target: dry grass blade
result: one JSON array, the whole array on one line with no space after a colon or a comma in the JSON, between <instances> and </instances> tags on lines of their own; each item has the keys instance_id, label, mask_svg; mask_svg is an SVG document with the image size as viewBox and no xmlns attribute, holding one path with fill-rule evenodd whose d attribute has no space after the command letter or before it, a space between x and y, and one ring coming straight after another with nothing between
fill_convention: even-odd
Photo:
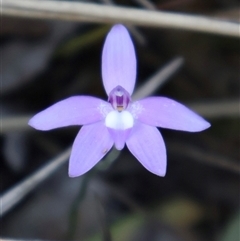
<instances>
[{"instance_id":1,"label":"dry grass blade","mask_svg":"<svg viewBox=\"0 0 240 241\"><path fill-rule=\"evenodd\" d=\"M179 57L177 58L176 58L169 63L158 71L148 80L147 80L145 84L144 84L139 88L137 90L133 95L132 99L135 100L143 98L148 96L155 92L157 89L158 88L164 84L182 65L184 61L183 58Z\"/></svg>"},{"instance_id":2,"label":"dry grass blade","mask_svg":"<svg viewBox=\"0 0 240 241\"><path fill-rule=\"evenodd\" d=\"M141 26L159 27L193 31L236 37L240 37L239 30L239 23L223 21L207 17L184 14L171 13L159 11L143 10L125 7L108 6L104 5L78 2L56 1L38 1L26 0L22 1L16 0L6 0L2 2L2 15L6 16L27 17L32 18L53 19L90 22L99 23L115 23L120 22L126 24L131 24Z\"/></svg>"},{"instance_id":3,"label":"dry grass blade","mask_svg":"<svg viewBox=\"0 0 240 241\"><path fill-rule=\"evenodd\" d=\"M67 160L70 154L71 148L69 148L53 159L45 166L28 177L20 183L18 184L14 187L9 190L0 197L1 203L1 217L5 214L12 208L37 186L54 172L59 167Z\"/></svg>"},{"instance_id":4,"label":"dry grass blade","mask_svg":"<svg viewBox=\"0 0 240 241\"><path fill-rule=\"evenodd\" d=\"M234 117L239 118L240 116L240 103L239 99L232 99L228 100L211 101L207 101L202 103L190 103L186 106L188 106L194 110L195 110L200 114L208 118L215 118L230 117Z\"/></svg>"},{"instance_id":5,"label":"dry grass blade","mask_svg":"<svg viewBox=\"0 0 240 241\"><path fill-rule=\"evenodd\" d=\"M30 127L28 125L28 121L29 121L31 117L30 115L28 116L24 116L2 117L1 120L1 134L15 131L20 130L25 130L29 129L30 131Z\"/></svg>"}]
</instances>

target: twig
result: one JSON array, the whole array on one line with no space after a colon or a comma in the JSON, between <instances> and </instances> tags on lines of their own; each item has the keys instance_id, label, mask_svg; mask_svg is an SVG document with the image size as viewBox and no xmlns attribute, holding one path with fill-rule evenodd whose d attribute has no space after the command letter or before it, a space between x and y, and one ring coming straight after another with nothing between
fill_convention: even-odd
<instances>
[{"instance_id":1,"label":"twig","mask_svg":"<svg viewBox=\"0 0 240 241\"><path fill-rule=\"evenodd\" d=\"M55 19L61 20L82 21L100 23L111 23L123 22L121 23L143 26L170 28L184 30L222 35L236 37L240 38L239 29L239 23L228 22L210 18L209 17L172 13L157 11L143 10L125 7L108 6L104 5L78 2L54 1L38 1L26 0L22 1L16 0L6 0L2 2L2 12L3 16L9 16L34 18Z\"/></svg>"},{"instance_id":2,"label":"twig","mask_svg":"<svg viewBox=\"0 0 240 241\"><path fill-rule=\"evenodd\" d=\"M5 214L11 209L20 201L31 191L48 177L55 171L64 163L66 162L70 154L71 148L68 148L68 149L61 153L60 155L53 159L45 166L28 177L19 184L11 189L9 190L0 197L1 203L1 217Z\"/></svg>"},{"instance_id":3,"label":"twig","mask_svg":"<svg viewBox=\"0 0 240 241\"><path fill-rule=\"evenodd\" d=\"M180 57L176 58L169 63L158 71L148 80L147 80L145 84L144 84L140 87L137 90L133 95L133 100L137 100L138 99L143 98L152 94L170 78L182 65L184 60Z\"/></svg>"}]
</instances>

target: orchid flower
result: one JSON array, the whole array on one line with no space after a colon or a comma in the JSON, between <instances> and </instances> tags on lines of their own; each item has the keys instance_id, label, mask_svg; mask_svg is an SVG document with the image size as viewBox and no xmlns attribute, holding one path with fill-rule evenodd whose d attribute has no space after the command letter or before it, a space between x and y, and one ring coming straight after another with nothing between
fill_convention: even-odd
<instances>
[{"instance_id":1,"label":"orchid flower","mask_svg":"<svg viewBox=\"0 0 240 241\"><path fill-rule=\"evenodd\" d=\"M61 101L53 105L37 114L29 121L29 125L36 129L45 131L51 129L73 125L83 125L74 141L69 163L69 177L76 177L88 172L95 165L109 152L114 144L117 150L122 150L126 144L129 150L144 167L149 171L160 176L165 176L166 170L166 148L162 137L157 127L193 132L198 132L208 128L211 125L201 117L181 104L171 99L164 97L150 97L140 100L132 102L131 98L134 88L136 76L136 59L134 47L128 31L123 25L117 24L111 29L106 38L102 55L102 74L103 84L108 97L108 101L89 96L74 96Z\"/></svg>"}]
</instances>

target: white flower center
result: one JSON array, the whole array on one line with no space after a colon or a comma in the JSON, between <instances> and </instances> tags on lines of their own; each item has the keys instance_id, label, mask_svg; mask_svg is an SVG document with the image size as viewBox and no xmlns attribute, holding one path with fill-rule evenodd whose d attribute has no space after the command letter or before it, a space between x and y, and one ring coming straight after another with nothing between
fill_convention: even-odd
<instances>
[{"instance_id":1,"label":"white flower center","mask_svg":"<svg viewBox=\"0 0 240 241\"><path fill-rule=\"evenodd\" d=\"M127 111L117 112L119 111L115 110L107 114L105 121L105 123L106 127L111 128L117 130L125 130L133 127L134 123L134 119L131 113Z\"/></svg>"}]
</instances>

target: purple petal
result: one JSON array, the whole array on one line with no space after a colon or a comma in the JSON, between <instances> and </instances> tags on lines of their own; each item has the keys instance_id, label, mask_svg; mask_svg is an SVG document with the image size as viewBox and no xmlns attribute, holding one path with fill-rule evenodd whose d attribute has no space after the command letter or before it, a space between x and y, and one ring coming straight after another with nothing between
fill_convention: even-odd
<instances>
[{"instance_id":1,"label":"purple petal","mask_svg":"<svg viewBox=\"0 0 240 241\"><path fill-rule=\"evenodd\" d=\"M108 128L108 130L111 136L114 141L115 145L115 148L118 150L122 150L124 147L126 141L130 133L132 128L127 129L123 130L118 130L110 128Z\"/></svg>"},{"instance_id":2,"label":"purple petal","mask_svg":"<svg viewBox=\"0 0 240 241\"><path fill-rule=\"evenodd\" d=\"M107 114L112 108L109 103L97 98L86 96L75 96L61 101L53 105L48 108L37 114L32 118L30 120L28 124L36 129L41 130L48 130L56 128L63 127L71 125L81 125L93 123L104 119Z\"/></svg>"},{"instance_id":3,"label":"purple petal","mask_svg":"<svg viewBox=\"0 0 240 241\"><path fill-rule=\"evenodd\" d=\"M113 141L108 131L103 122L100 122L88 125L82 127L75 140L72 148L72 152L70 157L69 168L69 177L75 177L80 176L88 171L101 160L112 147L113 145Z\"/></svg>"},{"instance_id":4,"label":"purple petal","mask_svg":"<svg viewBox=\"0 0 240 241\"><path fill-rule=\"evenodd\" d=\"M150 126L137 122L133 129L131 134L128 139L126 143L130 151L146 169L155 174L161 176L165 176L166 172L166 150L164 142L160 133L156 127Z\"/></svg>"},{"instance_id":5,"label":"purple petal","mask_svg":"<svg viewBox=\"0 0 240 241\"><path fill-rule=\"evenodd\" d=\"M102 56L102 73L103 83L106 91L108 95L117 85L121 86L131 95L133 91L135 83L136 75L136 59L134 47L131 39L129 34L127 30L123 25L118 24L113 26L111 30L108 34L104 46Z\"/></svg>"},{"instance_id":6,"label":"purple petal","mask_svg":"<svg viewBox=\"0 0 240 241\"><path fill-rule=\"evenodd\" d=\"M150 97L133 103L130 108L132 113L135 118L144 123L149 125L172 129L192 132L196 132L204 130L210 127L210 124L200 116L189 109L183 105L173 100L163 97Z\"/></svg>"}]
</instances>

